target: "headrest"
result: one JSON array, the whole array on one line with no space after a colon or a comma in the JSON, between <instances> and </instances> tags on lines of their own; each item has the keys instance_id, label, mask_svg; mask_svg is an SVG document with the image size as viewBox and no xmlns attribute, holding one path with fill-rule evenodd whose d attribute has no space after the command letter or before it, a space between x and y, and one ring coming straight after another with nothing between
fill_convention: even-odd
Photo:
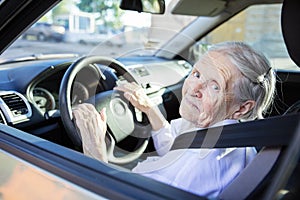
<instances>
[{"instance_id":1,"label":"headrest","mask_svg":"<svg viewBox=\"0 0 300 200\"><path fill-rule=\"evenodd\" d=\"M284 0L282 8L281 19L281 24L283 36L288 52L292 60L300 67L300 1L296 0Z\"/></svg>"}]
</instances>

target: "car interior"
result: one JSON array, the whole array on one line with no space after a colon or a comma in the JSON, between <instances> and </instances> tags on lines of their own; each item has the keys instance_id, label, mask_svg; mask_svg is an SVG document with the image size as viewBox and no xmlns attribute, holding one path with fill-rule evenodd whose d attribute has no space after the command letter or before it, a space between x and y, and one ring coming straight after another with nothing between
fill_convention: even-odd
<instances>
[{"instance_id":1,"label":"car interior","mask_svg":"<svg viewBox=\"0 0 300 200\"><path fill-rule=\"evenodd\" d=\"M109 57L94 55L81 56L66 54L60 58L43 55L35 55L18 60L0 60L1 65L0 74L0 144L2 149L19 156L35 165L42 167L96 193L108 195L109 187L119 181L131 184L130 190L139 187L135 192L139 192L146 197L151 197L150 191L163 189L181 197L200 198L187 193L182 194L163 185L128 172L139 161L156 154L152 139L149 134L150 124L144 114L138 112L120 93L113 90L116 85L125 82L137 82L141 84L151 99L156 102L168 121L180 117L178 110L184 78L189 74L193 64L185 60L187 48L179 54L171 58L162 55L169 55L168 49L172 49L174 44L167 44L164 50L158 52L156 57L127 57L115 59ZM299 162L300 150L299 144L300 140L300 101L299 97L300 85L300 71L277 70L276 96L271 109L264 119L240 123L219 128L213 128L182 134L174 142L171 150L186 148L215 148L255 146L258 151L258 155L232 183L221 194L217 199L296 199L300 197L300 186L298 182L300 174ZM109 166L82 155L81 137L76 130L72 117L72 106L83 101L91 103L99 110L104 107L112 107L107 111L109 132L107 136L110 161ZM292 0L284 0L281 15L281 24L284 42L290 57L299 68L300 64L299 34L300 4ZM239 6L238 4L228 4L224 1L216 1L217 6L210 9L193 9L188 11L192 15L215 16L225 10L229 12L232 5ZM29 15L29 11L22 10L15 14L28 16L20 26L25 29L37 16L43 12L44 7L40 6L34 15ZM173 11L175 14L185 13L190 2L182 0ZM140 7L122 0L121 7L128 10L144 11ZM8 46L14 34L8 35L2 35L0 26L0 40L3 46ZM7 28L11 28L19 19L5 22ZM166 85L157 86L149 83L149 78ZM118 192L123 191L124 185L114 186ZM229 19L225 18L214 25L214 27ZM47 98L47 104L43 104L42 100L41 96ZM107 183L96 181L97 178L105 179ZM170 74L171 80L160 74ZM177 35L174 39L182 39L182 35ZM165 194L165 198L172 198L171 194ZM150 185L139 186L144 181ZM86 170L86 174L80 174L80 170ZM111 174L113 181L109 179L107 174ZM159 68L169 65L173 68ZM120 110L129 114L124 116ZM47 1L49 5L56 1ZM0 24L6 20L0 18ZM20 76L28 78L20 80ZM0 12L7 12L2 10L0 5ZM192 1L196 4L201 2Z\"/></svg>"}]
</instances>

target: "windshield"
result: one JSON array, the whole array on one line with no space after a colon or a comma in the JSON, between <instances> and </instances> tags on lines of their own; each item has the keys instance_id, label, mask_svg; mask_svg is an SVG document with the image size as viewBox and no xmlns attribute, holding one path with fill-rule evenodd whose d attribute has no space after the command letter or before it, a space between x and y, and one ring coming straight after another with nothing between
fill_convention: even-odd
<instances>
[{"instance_id":1,"label":"windshield","mask_svg":"<svg viewBox=\"0 0 300 200\"><path fill-rule=\"evenodd\" d=\"M119 57L136 54L143 55L151 55L178 32L197 17L185 16L171 17L170 9L175 5L178 0L166 1L166 11L164 15L158 15L147 13L139 13L135 11L127 11L119 9L120 0L100 1L94 1L80 0L64 0L41 18L26 31L21 36L0 58L5 59L18 58L31 55L39 56L46 54L69 54L84 55L99 54L104 56Z\"/></svg>"}]
</instances>

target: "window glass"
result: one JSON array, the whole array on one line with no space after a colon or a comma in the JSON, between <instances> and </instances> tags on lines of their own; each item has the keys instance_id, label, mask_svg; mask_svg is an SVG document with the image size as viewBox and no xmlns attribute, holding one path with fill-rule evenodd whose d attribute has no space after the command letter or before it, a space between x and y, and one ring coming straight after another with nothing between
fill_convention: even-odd
<instances>
[{"instance_id":1,"label":"window glass","mask_svg":"<svg viewBox=\"0 0 300 200\"><path fill-rule=\"evenodd\" d=\"M0 56L4 59L12 59L26 57L30 55L62 54L64 53L82 55L99 54L116 58L131 55L152 55L177 33L198 17L194 16L176 15L170 14L173 8L179 0L166 0L166 11L164 15L152 15L149 13L141 13L129 10L121 10L119 7L120 0L102 1L95 1L92 3L85 3L88 1L74 0L65 0L60 3L43 16L37 23L47 23L50 27L31 27L25 32L21 36L17 41Z\"/></svg>"},{"instance_id":2,"label":"window glass","mask_svg":"<svg viewBox=\"0 0 300 200\"><path fill-rule=\"evenodd\" d=\"M200 55L212 44L225 41L244 41L267 56L273 68L283 70L300 71L294 62L290 58L286 49L282 35L280 22L281 12L281 4L275 4L273 5L260 5L252 6L241 12L214 30L201 40L194 46L192 50Z\"/></svg>"}]
</instances>

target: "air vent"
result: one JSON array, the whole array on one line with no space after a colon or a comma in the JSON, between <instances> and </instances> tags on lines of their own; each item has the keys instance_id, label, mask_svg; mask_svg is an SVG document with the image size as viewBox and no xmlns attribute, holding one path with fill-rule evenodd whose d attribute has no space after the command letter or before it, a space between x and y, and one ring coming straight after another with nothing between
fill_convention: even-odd
<instances>
[{"instance_id":1,"label":"air vent","mask_svg":"<svg viewBox=\"0 0 300 200\"><path fill-rule=\"evenodd\" d=\"M26 105L22 98L18 95L14 93L9 94L3 95L0 96L2 99L6 104L10 110L13 115L14 116L18 116L23 115L28 113L28 110Z\"/></svg>"},{"instance_id":2,"label":"air vent","mask_svg":"<svg viewBox=\"0 0 300 200\"><path fill-rule=\"evenodd\" d=\"M17 123L28 120L32 113L31 108L26 98L21 94L15 91L0 91L0 105L4 115L7 120L7 122L16 123Z\"/></svg>"}]
</instances>

